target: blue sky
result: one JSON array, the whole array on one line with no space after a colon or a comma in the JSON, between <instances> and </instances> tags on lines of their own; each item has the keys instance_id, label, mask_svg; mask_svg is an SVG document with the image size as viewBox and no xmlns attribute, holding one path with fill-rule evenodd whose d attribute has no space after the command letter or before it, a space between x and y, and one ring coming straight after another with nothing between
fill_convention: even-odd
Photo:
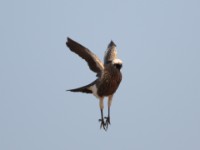
<instances>
[{"instance_id":1,"label":"blue sky","mask_svg":"<svg viewBox=\"0 0 200 150\"><path fill-rule=\"evenodd\" d=\"M160 0L129 0L122 1L118 0L98 1L87 0L83 1L73 0L74 1L64 0L57 1L37 0L31 1L20 0L16 1L0 1L0 16L1 20L0 27L0 111L0 150L39 150L47 149L51 150L82 149L95 149L100 150L104 149L149 150L186 150L190 149L195 150L200 149L200 77L200 71L199 67L200 61L200 2L196 0L170 0L166 1ZM100 113L98 101L95 97L91 95L66 92L65 90L81 86L89 83L95 79L95 74L90 71L86 63L80 58L69 50L65 45L67 36L74 39L90 49L103 60L103 55L108 43L112 40L116 43L119 57L123 60L123 80L114 98L111 110L111 125L107 133L99 129L99 123Z\"/></svg>"}]
</instances>

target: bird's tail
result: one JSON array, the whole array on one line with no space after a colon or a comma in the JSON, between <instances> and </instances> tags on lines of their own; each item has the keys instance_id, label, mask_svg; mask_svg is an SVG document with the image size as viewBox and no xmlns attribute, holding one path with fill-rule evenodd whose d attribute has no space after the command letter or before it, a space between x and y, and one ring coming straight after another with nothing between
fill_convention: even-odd
<instances>
[{"instance_id":1,"label":"bird's tail","mask_svg":"<svg viewBox=\"0 0 200 150\"><path fill-rule=\"evenodd\" d=\"M96 83L96 80L91 83L85 86L73 89L67 90L65 91L78 92L88 93L92 93L92 91L90 89L90 87Z\"/></svg>"}]
</instances>

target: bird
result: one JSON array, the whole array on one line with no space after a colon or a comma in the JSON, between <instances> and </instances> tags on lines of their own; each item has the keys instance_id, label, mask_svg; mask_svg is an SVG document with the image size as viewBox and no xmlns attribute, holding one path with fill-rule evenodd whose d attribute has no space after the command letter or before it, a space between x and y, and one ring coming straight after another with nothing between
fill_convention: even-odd
<instances>
[{"instance_id":1,"label":"bird","mask_svg":"<svg viewBox=\"0 0 200 150\"><path fill-rule=\"evenodd\" d=\"M108 127L111 123L110 114L110 109L112 102L113 96L118 88L121 82L122 78L121 67L122 69L122 60L117 57L117 54L116 45L111 39L111 41L108 45L104 55L104 62L103 62L93 53L87 48L75 41L68 37L66 42L66 46L73 52L79 56L86 61L90 69L91 70L96 73L97 79L89 84L81 87L67 90L67 91L76 92L80 92L84 93L93 94L99 101L99 105L101 114L101 118L99 119L100 125L100 129L103 127L104 130L107 131ZM103 114L104 106L104 98L107 97L108 99L107 108L108 106L108 116L104 118L104 112Z\"/></svg>"}]
</instances>

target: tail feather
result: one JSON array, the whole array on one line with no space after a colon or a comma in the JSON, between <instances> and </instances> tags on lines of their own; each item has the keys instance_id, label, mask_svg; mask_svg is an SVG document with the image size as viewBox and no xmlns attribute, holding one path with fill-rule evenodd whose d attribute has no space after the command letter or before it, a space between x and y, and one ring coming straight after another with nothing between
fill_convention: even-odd
<instances>
[{"instance_id":1,"label":"tail feather","mask_svg":"<svg viewBox=\"0 0 200 150\"><path fill-rule=\"evenodd\" d=\"M73 89L66 90L66 91L77 92L89 93L93 93L92 92L89 88L90 87L96 83L96 79L95 81L85 86Z\"/></svg>"}]
</instances>

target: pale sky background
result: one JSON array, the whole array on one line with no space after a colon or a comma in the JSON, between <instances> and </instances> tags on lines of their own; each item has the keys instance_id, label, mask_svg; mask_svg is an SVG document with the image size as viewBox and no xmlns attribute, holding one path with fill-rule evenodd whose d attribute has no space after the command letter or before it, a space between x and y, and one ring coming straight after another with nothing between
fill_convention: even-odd
<instances>
[{"instance_id":1,"label":"pale sky background","mask_svg":"<svg viewBox=\"0 0 200 150\"><path fill-rule=\"evenodd\" d=\"M91 0L31 0L0 0L0 109L0 150L7 150L109 150L200 150L200 0L103 0L99 1ZM95 74L91 72L85 62L66 47L65 43L68 36L79 42L90 49L102 59L108 43L112 40L116 43L119 57L123 60L123 80L114 98L111 110L111 125L107 132L99 129L100 125L98 121L100 114L98 100L92 95L65 92L66 89L75 88L89 83L95 79Z\"/></svg>"}]
</instances>

